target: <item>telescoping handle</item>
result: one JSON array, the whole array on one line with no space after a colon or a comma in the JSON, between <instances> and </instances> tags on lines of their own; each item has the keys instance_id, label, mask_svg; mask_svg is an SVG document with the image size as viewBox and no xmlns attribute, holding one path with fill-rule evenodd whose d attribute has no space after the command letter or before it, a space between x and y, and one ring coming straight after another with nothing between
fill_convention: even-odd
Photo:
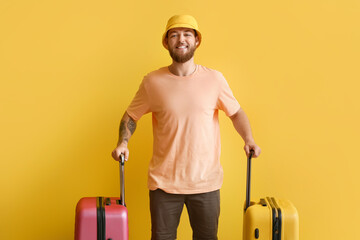
<instances>
[{"instance_id":1,"label":"telescoping handle","mask_svg":"<svg viewBox=\"0 0 360 240\"><path fill-rule=\"evenodd\" d=\"M120 173L120 197L121 205L125 206L125 194L124 177L124 170L125 158L124 154L121 154L120 157L119 165Z\"/></svg>"},{"instance_id":2,"label":"telescoping handle","mask_svg":"<svg viewBox=\"0 0 360 240\"><path fill-rule=\"evenodd\" d=\"M254 153L254 150L251 150L248 158L247 165L247 177L246 194L246 199L245 212L247 209L250 205L250 192L251 176L251 160Z\"/></svg>"}]
</instances>

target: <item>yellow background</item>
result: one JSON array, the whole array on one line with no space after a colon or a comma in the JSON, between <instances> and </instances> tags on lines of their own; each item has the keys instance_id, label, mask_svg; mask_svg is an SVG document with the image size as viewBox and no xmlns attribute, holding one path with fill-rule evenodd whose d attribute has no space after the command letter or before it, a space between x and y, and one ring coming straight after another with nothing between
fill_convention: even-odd
<instances>
[{"instance_id":1,"label":"yellow background","mask_svg":"<svg viewBox=\"0 0 360 240\"><path fill-rule=\"evenodd\" d=\"M268 196L290 199L297 208L300 216L300 240L319 239L356 239L360 213L359 137L360 131L359 85L360 47L360 4L358 0L248 1L196 1L192 0L176 1L91 1L79 0L47 1L43 0L21 1L0 1L0 161L0 188L1 198L0 239L42 239L61 240L73 238L75 205L82 196L117 196L119 192L118 167L109 154L115 146L120 118L134 95L143 76L149 72L171 63L169 55L161 44L161 37L168 18L175 14L192 14L197 18L203 37L202 45L196 53L195 62L221 71L227 79L236 97L249 116L257 143L261 146L263 153L253 164L252 199ZM229 119L222 113L220 117L222 138L222 160L225 176L222 190L219 239L231 240L242 239L242 212L245 193L245 172L246 162L241 138L235 131ZM130 158L126 168L126 199L129 211L130 240L149 240L150 230L148 192L146 185L147 169L152 147L151 116L146 114L140 121L130 144ZM179 228L178 239L191 239L191 230L185 213Z\"/></svg>"}]
</instances>

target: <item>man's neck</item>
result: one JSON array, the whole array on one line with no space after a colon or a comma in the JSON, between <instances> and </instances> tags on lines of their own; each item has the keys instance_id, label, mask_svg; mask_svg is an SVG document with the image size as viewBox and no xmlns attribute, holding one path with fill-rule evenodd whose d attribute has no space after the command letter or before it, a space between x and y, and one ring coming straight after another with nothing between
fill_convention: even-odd
<instances>
[{"instance_id":1,"label":"man's neck","mask_svg":"<svg viewBox=\"0 0 360 240\"><path fill-rule=\"evenodd\" d=\"M188 61L184 63L180 63L173 61L173 63L168 67L169 71L175 75L180 76L187 76L192 74L196 69L196 63L195 65L194 60L193 58Z\"/></svg>"}]
</instances>

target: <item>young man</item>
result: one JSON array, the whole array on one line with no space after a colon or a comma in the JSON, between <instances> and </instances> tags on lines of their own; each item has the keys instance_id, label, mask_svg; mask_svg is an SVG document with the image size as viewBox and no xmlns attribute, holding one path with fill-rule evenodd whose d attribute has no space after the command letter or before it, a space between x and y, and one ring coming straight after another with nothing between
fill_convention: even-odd
<instances>
[{"instance_id":1,"label":"young man","mask_svg":"<svg viewBox=\"0 0 360 240\"><path fill-rule=\"evenodd\" d=\"M217 239L218 221L220 210L220 190L223 179L223 172L220 163L220 140L218 116L218 109L223 110L232 121L235 128L245 142L244 150L248 156L251 149L255 151L254 157L259 156L261 150L254 142L248 118L233 95L223 75L219 72L194 63L194 53L201 42L201 35L196 20L190 15L176 15L169 19L163 37L163 46L168 50L173 61L170 66L161 68L146 75L143 80L136 95L121 120L118 145L112 153L114 159L119 161L120 154L124 154L126 161L129 155L127 144L136 127L136 123L145 113L152 112L152 116L154 144L153 155L149 165L148 180L148 185L150 192L150 206L152 225L152 240L176 240L177 229L184 203L187 207L191 226L193 230L193 239Z\"/></svg>"}]
</instances>

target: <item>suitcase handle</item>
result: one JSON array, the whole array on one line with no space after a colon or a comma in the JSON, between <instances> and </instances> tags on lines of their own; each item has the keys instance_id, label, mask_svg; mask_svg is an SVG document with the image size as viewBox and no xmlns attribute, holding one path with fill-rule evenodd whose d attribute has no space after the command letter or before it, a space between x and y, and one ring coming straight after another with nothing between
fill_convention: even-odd
<instances>
[{"instance_id":1,"label":"suitcase handle","mask_svg":"<svg viewBox=\"0 0 360 240\"><path fill-rule=\"evenodd\" d=\"M247 163L247 177L246 194L246 199L245 212L247 209L250 205L250 191L251 175L251 160L254 153L254 150L250 150L250 152Z\"/></svg>"},{"instance_id":2,"label":"suitcase handle","mask_svg":"<svg viewBox=\"0 0 360 240\"><path fill-rule=\"evenodd\" d=\"M125 157L123 153L121 154L120 155L119 167L120 173L120 201L121 205L125 206L125 194L124 177L124 171Z\"/></svg>"}]
</instances>

